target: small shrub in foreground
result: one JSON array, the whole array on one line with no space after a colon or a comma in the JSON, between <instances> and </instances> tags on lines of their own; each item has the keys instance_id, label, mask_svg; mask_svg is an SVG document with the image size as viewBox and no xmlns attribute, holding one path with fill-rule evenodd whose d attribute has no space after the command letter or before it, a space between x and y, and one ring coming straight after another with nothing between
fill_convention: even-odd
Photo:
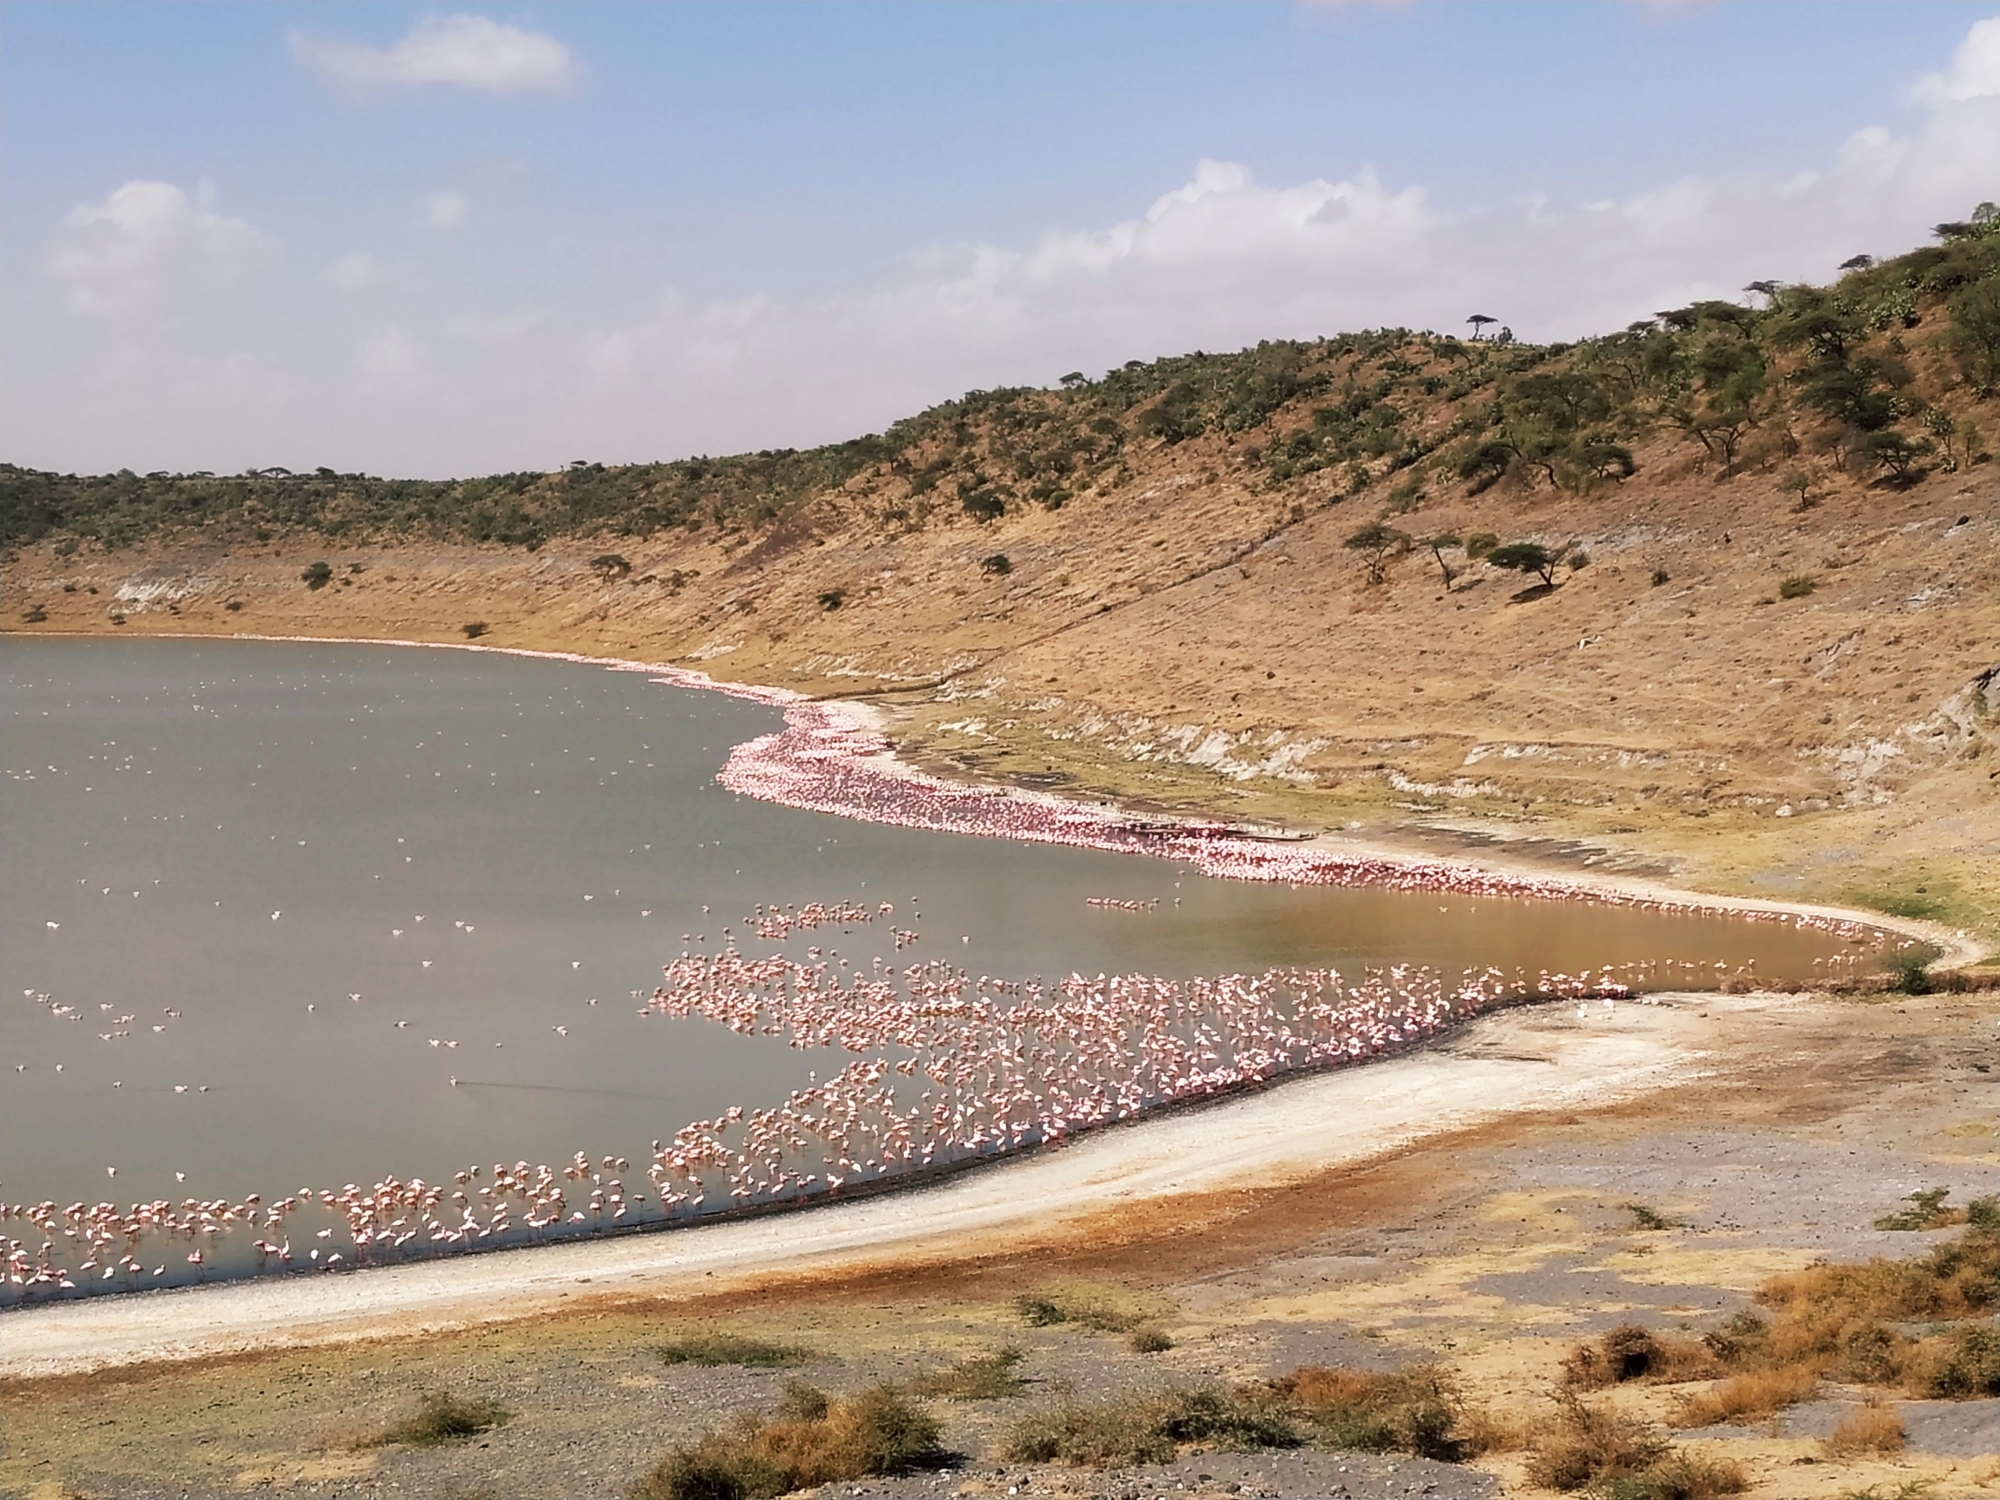
<instances>
[{"instance_id":1,"label":"small shrub in foreground","mask_svg":"<svg viewBox=\"0 0 2000 1500\"><path fill-rule=\"evenodd\" d=\"M1949 1187L1936 1187L1908 1194L1906 1200L1910 1206L1877 1218L1872 1227L1884 1231L1920 1231L1951 1226L1966 1221L1965 1210L1944 1204L1950 1192Z\"/></svg>"},{"instance_id":2,"label":"small shrub in foreground","mask_svg":"<svg viewBox=\"0 0 2000 1500\"><path fill-rule=\"evenodd\" d=\"M956 1400L993 1400L1019 1395L1024 1384L1014 1369L1026 1357L1019 1348L1006 1347L990 1353L972 1356L944 1369L918 1379L911 1388L919 1395Z\"/></svg>"},{"instance_id":3,"label":"small shrub in foreground","mask_svg":"<svg viewBox=\"0 0 2000 1500\"><path fill-rule=\"evenodd\" d=\"M1561 1398L1557 1420L1532 1442L1526 1476L1537 1485L1566 1492L1638 1475L1668 1456L1669 1444L1649 1425L1604 1406L1591 1406L1571 1395Z\"/></svg>"},{"instance_id":4,"label":"small shrub in foreground","mask_svg":"<svg viewBox=\"0 0 2000 1500\"><path fill-rule=\"evenodd\" d=\"M1810 1364L1799 1364L1749 1372L1731 1377L1710 1390L1684 1397L1678 1419L1682 1426L1699 1427L1765 1417L1812 1396L1818 1385L1818 1371Z\"/></svg>"},{"instance_id":5,"label":"small shrub in foreground","mask_svg":"<svg viewBox=\"0 0 2000 1500\"><path fill-rule=\"evenodd\" d=\"M1899 1412L1893 1405L1871 1401L1846 1415L1825 1442L1826 1453L1835 1458L1863 1454L1890 1454L1901 1451L1906 1441L1906 1432Z\"/></svg>"},{"instance_id":6,"label":"small shrub in foreground","mask_svg":"<svg viewBox=\"0 0 2000 1500\"><path fill-rule=\"evenodd\" d=\"M810 1351L797 1346L760 1340L725 1332L695 1333L663 1344L657 1352L666 1364L687 1364L710 1367L732 1365L766 1369L790 1367L804 1362L811 1357Z\"/></svg>"},{"instance_id":7,"label":"small shrub in foreground","mask_svg":"<svg viewBox=\"0 0 2000 1500\"><path fill-rule=\"evenodd\" d=\"M1318 1428L1321 1439L1330 1447L1377 1452L1398 1451L1444 1461L1466 1458L1473 1446L1460 1430L1461 1407L1444 1371L1426 1364L1388 1373L1306 1367L1270 1383L1269 1392Z\"/></svg>"},{"instance_id":8,"label":"small shrub in foreground","mask_svg":"<svg viewBox=\"0 0 2000 1500\"><path fill-rule=\"evenodd\" d=\"M674 1449L631 1488L630 1500L764 1500L802 1488L912 1472L944 1461L938 1422L888 1386L876 1386L848 1399L831 1399L798 1381L790 1384L778 1415L768 1422L752 1418L724 1432L708 1434L694 1444Z\"/></svg>"},{"instance_id":9,"label":"small shrub in foreground","mask_svg":"<svg viewBox=\"0 0 2000 1500\"><path fill-rule=\"evenodd\" d=\"M1715 1372L1717 1361L1710 1349L1700 1342L1656 1334L1638 1325L1627 1324L1611 1330L1593 1342L1577 1346L1563 1362L1563 1384L1578 1389L1597 1389L1634 1380L1676 1381L1702 1378Z\"/></svg>"},{"instance_id":10,"label":"small shrub in foreground","mask_svg":"<svg viewBox=\"0 0 2000 1500\"><path fill-rule=\"evenodd\" d=\"M1749 1486L1749 1479L1741 1465L1731 1460L1709 1458L1678 1449L1640 1471L1614 1479L1604 1491L1605 1500L1715 1500L1744 1492Z\"/></svg>"},{"instance_id":11,"label":"small shrub in foreground","mask_svg":"<svg viewBox=\"0 0 2000 1500\"><path fill-rule=\"evenodd\" d=\"M1119 1307L1101 1297L1075 1293L1025 1294L1014 1299L1017 1312L1029 1326L1040 1327L1071 1324L1094 1332L1129 1333L1144 1321L1140 1314L1127 1308Z\"/></svg>"},{"instance_id":12,"label":"small shrub in foreground","mask_svg":"<svg viewBox=\"0 0 2000 1500\"><path fill-rule=\"evenodd\" d=\"M1242 1393L1209 1388L1120 1398L1089 1406L1074 1404L1023 1418L1008 1432L1004 1454L1012 1462L1057 1462L1081 1467L1104 1468L1173 1461L1181 1444L1197 1443L1241 1451L1300 1446L1300 1436L1284 1415Z\"/></svg>"},{"instance_id":13,"label":"small shrub in foreground","mask_svg":"<svg viewBox=\"0 0 2000 1500\"><path fill-rule=\"evenodd\" d=\"M494 1403L479 1398L465 1399L440 1390L421 1394L417 1413L394 1423L367 1440L362 1446L435 1446L476 1436L506 1421L509 1414Z\"/></svg>"},{"instance_id":14,"label":"small shrub in foreground","mask_svg":"<svg viewBox=\"0 0 2000 1500\"><path fill-rule=\"evenodd\" d=\"M468 640L477 639L488 634L490 627L487 622L481 621L466 622L462 627L463 633Z\"/></svg>"},{"instance_id":15,"label":"small shrub in foreground","mask_svg":"<svg viewBox=\"0 0 2000 1500\"><path fill-rule=\"evenodd\" d=\"M1174 1347L1173 1340L1163 1331L1154 1327L1146 1326L1134 1330L1128 1338L1128 1346L1134 1353L1147 1354L1166 1352Z\"/></svg>"}]
</instances>

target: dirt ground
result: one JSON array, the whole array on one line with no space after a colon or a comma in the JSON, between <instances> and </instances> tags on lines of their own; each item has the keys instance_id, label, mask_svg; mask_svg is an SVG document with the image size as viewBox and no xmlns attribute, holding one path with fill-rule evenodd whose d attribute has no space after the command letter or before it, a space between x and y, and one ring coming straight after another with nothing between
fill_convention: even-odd
<instances>
[{"instance_id":1,"label":"dirt ground","mask_svg":"<svg viewBox=\"0 0 2000 1500\"><path fill-rule=\"evenodd\" d=\"M1620 1322L1701 1332L1743 1305L1763 1277L1825 1258L1920 1254L1938 1234L1877 1232L1869 1224L1917 1188L1949 1184L1956 1201L2000 1189L1992 1091L1995 1012L1991 994L1789 999L1782 1009L1714 1006L1712 1046L1680 1084L1607 1103L1512 1114L1282 1184L1170 1194L984 1243L970 1236L865 1263L596 1297L584 1289L529 1316L437 1333L122 1368L0 1384L5 1443L0 1490L22 1496L200 1496L248 1493L461 1496L616 1496L670 1446L772 1401L790 1374L837 1392L911 1377L1007 1344L1024 1350L1025 1393L1009 1399L934 1403L961 1462L945 1472L837 1489L874 1495L1488 1496L1529 1494L1518 1455L1496 1454L1471 1468L1355 1454L1187 1455L1176 1467L1102 1474L995 1461L1007 1425L1038 1406L1118 1391L1275 1375L1309 1363L1386 1367L1433 1357L1454 1370L1468 1398L1530 1423L1549 1412L1559 1360L1576 1341ZM1906 1494L2000 1495L2000 1402L1908 1403L1911 1449L1891 1459L1830 1460L1819 1438L1861 1393L1831 1387L1818 1400L1758 1429L1704 1429L1689 1444L1744 1461L1760 1498ZM496 1400L512 1417L479 1439L437 1448L358 1447L428 1387ZM1175 1342L1165 1353L1134 1354L1118 1336L1022 1324L1015 1296L1078 1289L1150 1316ZM805 1345L811 1362L787 1372L669 1366L654 1351L676 1333L715 1328ZM1675 1387L1619 1388L1610 1398L1655 1420L1671 1420ZM1634 1203L1672 1220L1674 1228L1641 1230Z\"/></svg>"}]
</instances>

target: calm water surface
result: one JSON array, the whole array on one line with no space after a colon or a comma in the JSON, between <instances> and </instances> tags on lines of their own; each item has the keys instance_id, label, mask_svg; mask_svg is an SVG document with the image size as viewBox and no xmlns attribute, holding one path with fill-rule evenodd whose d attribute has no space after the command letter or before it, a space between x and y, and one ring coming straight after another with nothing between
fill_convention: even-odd
<instances>
[{"instance_id":1,"label":"calm water surface","mask_svg":"<svg viewBox=\"0 0 2000 1500\"><path fill-rule=\"evenodd\" d=\"M448 1172L470 1161L561 1161L577 1150L645 1157L648 1141L730 1106L768 1104L845 1061L693 1020L640 1019L635 1004L684 946L760 945L742 920L756 904L889 900L922 941L895 955L885 922L802 937L854 960L943 958L994 976L1135 971L1180 977L1289 964L1569 970L1643 959L1748 961L1769 977L1804 977L1841 942L1785 926L1561 904L1226 883L1163 861L863 825L738 798L712 780L732 744L780 726L777 710L588 666L487 654L353 645L10 639L2 645L5 863L0 872L1 1197L17 1202L232 1195ZM1159 901L1144 914L1088 907L1090 896Z\"/></svg>"}]
</instances>

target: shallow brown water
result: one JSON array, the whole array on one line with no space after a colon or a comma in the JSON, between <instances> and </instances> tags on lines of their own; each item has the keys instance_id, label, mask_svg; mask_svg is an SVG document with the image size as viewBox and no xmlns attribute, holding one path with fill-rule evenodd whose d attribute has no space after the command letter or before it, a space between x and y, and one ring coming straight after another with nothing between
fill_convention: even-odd
<instances>
[{"instance_id":1,"label":"shallow brown water","mask_svg":"<svg viewBox=\"0 0 2000 1500\"><path fill-rule=\"evenodd\" d=\"M1786 925L1566 903L1231 883L1153 859L857 824L735 797L712 780L730 745L778 726L776 710L588 666L487 654L354 645L10 639L2 646L5 858L0 873L1 1200L211 1198L422 1174L436 1180L468 1161L563 1162L576 1150L636 1156L692 1118L775 1101L844 1061L696 1021L640 1020L635 1003L683 946L759 945L741 921L757 903L894 902L894 924L923 934L913 951L894 951L887 921L800 936L860 963L940 958L998 976L1141 972L1180 977L1292 965L1569 970L1632 962L1701 964L1672 974L1683 987L1752 960L1766 978L1808 978L1846 944ZM1088 906L1093 895L1159 903L1140 913Z\"/></svg>"}]
</instances>

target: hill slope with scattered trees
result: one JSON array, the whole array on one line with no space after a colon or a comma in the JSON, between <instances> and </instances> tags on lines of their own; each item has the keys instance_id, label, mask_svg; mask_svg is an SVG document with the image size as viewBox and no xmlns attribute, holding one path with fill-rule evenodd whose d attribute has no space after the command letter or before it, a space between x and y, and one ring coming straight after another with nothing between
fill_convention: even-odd
<instances>
[{"instance_id":1,"label":"hill slope with scattered trees","mask_svg":"<svg viewBox=\"0 0 2000 1500\"><path fill-rule=\"evenodd\" d=\"M1996 791L1995 390L2000 384L2000 216L1989 204L1921 249L1879 263L1857 256L1830 287L1763 283L1567 346L1388 330L1132 364L1055 388L973 392L868 437L812 450L432 482L314 473L65 476L0 466L10 629L301 634L459 640L680 661L731 679L875 700L905 755L932 766L1156 804L1368 829L1444 849L1495 837L1754 893L1861 900L1971 922L2000 917L2000 839L1969 811Z\"/></svg>"}]
</instances>

